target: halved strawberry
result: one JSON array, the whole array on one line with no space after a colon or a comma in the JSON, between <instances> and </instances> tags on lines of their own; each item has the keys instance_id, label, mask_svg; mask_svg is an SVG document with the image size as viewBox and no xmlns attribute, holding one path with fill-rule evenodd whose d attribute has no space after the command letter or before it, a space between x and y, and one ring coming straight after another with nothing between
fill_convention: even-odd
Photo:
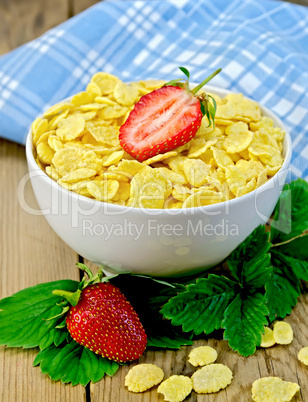
<instances>
[{"instance_id":1,"label":"halved strawberry","mask_svg":"<svg viewBox=\"0 0 308 402\"><path fill-rule=\"evenodd\" d=\"M202 116L206 114L209 120L209 124L214 123L214 119L216 107L215 100L210 96L203 93L199 95L195 95L207 82L222 70L220 69L216 71L194 89L189 90L189 73L184 67L179 68L185 73L188 79L184 83L179 80L175 80L171 81L161 88L141 97L129 115L125 123L121 126L120 131L119 138L122 148L139 161L143 161L158 154L167 152L176 148L190 141L195 135L201 124ZM209 102L212 98L213 105Z\"/></svg>"}]
</instances>

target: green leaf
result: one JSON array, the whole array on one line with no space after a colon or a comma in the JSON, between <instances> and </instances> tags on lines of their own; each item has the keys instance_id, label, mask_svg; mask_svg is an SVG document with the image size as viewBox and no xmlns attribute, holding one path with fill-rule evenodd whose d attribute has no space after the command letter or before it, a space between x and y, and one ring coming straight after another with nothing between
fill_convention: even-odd
<instances>
[{"instance_id":1,"label":"green leaf","mask_svg":"<svg viewBox=\"0 0 308 402\"><path fill-rule=\"evenodd\" d=\"M225 317L222 324L223 328L225 328L224 335L224 339L228 340L231 348L237 351L242 355L246 357L253 354L261 342L261 335L264 331L264 327L267 323L267 317L268 311L265 304L265 299L263 295L259 293L245 295L243 292L242 294L238 294L231 304L227 308L224 315Z\"/></svg>"},{"instance_id":2,"label":"green leaf","mask_svg":"<svg viewBox=\"0 0 308 402\"><path fill-rule=\"evenodd\" d=\"M231 253L227 260L231 272L235 279L240 282L243 287L247 286L257 288L262 287L269 281L272 270L270 263L270 255L268 252L271 246L269 242L269 233L265 233L265 226L259 226Z\"/></svg>"},{"instance_id":3,"label":"green leaf","mask_svg":"<svg viewBox=\"0 0 308 402\"><path fill-rule=\"evenodd\" d=\"M189 82L190 76L190 74L188 70L184 67L179 67L179 68L186 76Z\"/></svg>"},{"instance_id":4,"label":"green leaf","mask_svg":"<svg viewBox=\"0 0 308 402\"><path fill-rule=\"evenodd\" d=\"M102 379L105 374L112 376L119 369L119 364L113 361L106 359L101 356L96 354L72 340L63 347L58 347L51 345L44 350L39 352L33 363L34 366L40 364L42 373L49 375L52 380L56 381L60 380L64 383L70 383L74 386L80 384L85 387L90 381L96 382Z\"/></svg>"},{"instance_id":5,"label":"green leaf","mask_svg":"<svg viewBox=\"0 0 308 402\"><path fill-rule=\"evenodd\" d=\"M30 348L38 346L43 349L54 343L58 336L58 329L55 328L63 318L59 317L51 320L47 320L51 317L56 316L62 312L62 307L55 304L61 302L61 298L52 294L52 291L60 288L69 291L75 291L78 287L78 282L70 280L61 280L42 284L27 288L9 297L0 300L0 331L0 344L10 347L19 347Z\"/></svg>"},{"instance_id":6,"label":"green leaf","mask_svg":"<svg viewBox=\"0 0 308 402\"><path fill-rule=\"evenodd\" d=\"M289 256L279 252L279 251L275 250L276 258L280 258L278 259L284 264L286 268L289 268L291 274L292 270L299 280L308 280L308 261L307 259L303 260Z\"/></svg>"},{"instance_id":7,"label":"green leaf","mask_svg":"<svg viewBox=\"0 0 308 402\"><path fill-rule=\"evenodd\" d=\"M293 238L301 234L308 229L308 183L302 179L297 179L297 180L285 185L281 194L278 202L274 211L274 217L271 226L271 243L281 243Z\"/></svg>"},{"instance_id":8,"label":"green leaf","mask_svg":"<svg viewBox=\"0 0 308 402\"><path fill-rule=\"evenodd\" d=\"M276 246L271 250L278 251L286 255L303 260L308 260L308 234L307 234L296 238L291 241L280 246Z\"/></svg>"},{"instance_id":9,"label":"green leaf","mask_svg":"<svg viewBox=\"0 0 308 402\"><path fill-rule=\"evenodd\" d=\"M170 299L163 307L161 311L165 318L171 319L172 325L182 325L183 332L193 331L197 336L203 332L208 334L221 327L224 312L226 308L236 295L236 284L232 281L222 276L210 274L207 279L202 278L194 284L188 285L187 290Z\"/></svg>"},{"instance_id":10,"label":"green leaf","mask_svg":"<svg viewBox=\"0 0 308 402\"><path fill-rule=\"evenodd\" d=\"M297 298L300 294L300 282L298 278L295 274L292 267L285 265L285 262L281 258L281 254L276 252L273 249L271 259L273 270L270 280L265 287L266 291L265 295L269 312L269 318L271 322L278 318L284 318L291 313L292 309L297 303Z\"/></svg>"},{"instance_id":11,"label":"green leaf","mask_svg":"<svg viewBox=\"0 0 308 402\"><path fill-rule=\"evenodd\" d=\"M163 348L170 349L178 349L182 346L188 346L193 344L192 338L192 334L188 337L184 337L185 333L183 336L177 335L171 336L173 337L163 336L165 335L158 337L150 337L148 338L147 347Z\"/></svg>"}]
</instances>

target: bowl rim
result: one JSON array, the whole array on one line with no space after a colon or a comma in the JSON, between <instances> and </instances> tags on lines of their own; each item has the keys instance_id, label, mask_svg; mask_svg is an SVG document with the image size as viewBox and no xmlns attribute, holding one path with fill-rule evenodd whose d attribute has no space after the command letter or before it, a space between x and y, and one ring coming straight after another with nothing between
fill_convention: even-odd
<instances>
[{"instance_id":1,"label":"bowl rim","mask_svg":"<svg viewBox=\"0 0 308 402\"><path fill-rule=\"evenodd\" d=\"M115 212L126 211L137 213L141 211L146 212L153 215L164 214L168 215L189 214L212 212L223 209L228 205L232 206L254 197L260 189L271 188L278 174L288 169L291 160L292 152L292 139L287 129L284 124L278 116L265 106L256 101L260 107L262 114L273 119L275 125L283 129L285 133L283 144L284 161L280 169L264 184L250 192L237 198L232 199L209 205L187 208L144 208L119 205L97 200L81 195L69 190L65 189L52 179L40 168L35 159L33 153L32 130L30 126L26 141L26 155L30 176L35 172L50 183L54 187L77 200L81 200L88 203L93 206L107 206ZM239 93L226 89L210 85L206 85L204 89L208 92L216 94L219 96L225 96L231 93ZM56 103L63 103L68 101L75 95L72 95ZM244 95L244 97L250 100L254 100ZM37 117L42 117L42 114Z\"/></svg>"}]
</instances>

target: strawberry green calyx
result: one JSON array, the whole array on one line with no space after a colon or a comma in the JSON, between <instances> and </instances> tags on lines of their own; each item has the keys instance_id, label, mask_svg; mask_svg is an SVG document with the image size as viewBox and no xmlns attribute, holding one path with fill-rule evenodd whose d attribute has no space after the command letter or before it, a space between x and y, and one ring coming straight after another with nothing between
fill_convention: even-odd
<instances>
[{"instance_id":1,"label":"strawberry green calyx","mask_svg":"<svg viewBox=\"0 0 308 402\"><path fill-rule=\"evenodd\" d=\"M66 309L67 303L71 304L73 306L77 305L81 295L83 289L87 287L96 283L105 282L108 278L102 278L105 276L101 268L94 276L92 272L88 266L82 263L76 263L78 268L85 272L85 274L78 286L78 290L75 292L71 292L59 289L52 291L53 295L63 297L65 300L60 304L64 306L63 311L59 316L67 313L68 309Z\"/></svg>"},{"instance_id":2,"label":"strawberry green calyx","mask_svg":"<svg viewBox=\"0 0 308 402\"><path fill-rule=\"evenodd\" d=\"M210 95L204 92L199 94L198 93L204 86L218 74L223 70L220 68L215 71L199 84L195 88L191 89L189 87L190 72L184 67L179 67L180 70L186 75L187 79L181 78L183 79L175 79L168 82L163 86L176 86L186 90L186 91L190 93L199 99L201 111L203 116L206 115L209 123L208 126L213 125L213 128L215 128L215 117L217 106L215 99Z\"/></svg>"}]
</instances>

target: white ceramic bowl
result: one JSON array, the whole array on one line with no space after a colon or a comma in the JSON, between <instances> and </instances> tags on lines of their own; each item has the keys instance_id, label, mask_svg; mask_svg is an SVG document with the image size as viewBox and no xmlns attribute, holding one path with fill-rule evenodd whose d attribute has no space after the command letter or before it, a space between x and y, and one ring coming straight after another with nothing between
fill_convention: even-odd
<instances>
[{"instance_id":1,"label":"white ceramic bowl","mask_svg":"<svg viewBox=\"0 0 308 402\"><path fill-rule=\"evenodd\" d=\"M39 168L33 156L32 134L30 130L26 145L26 153L31 181L40 209L55 232L76 252L90 261L108 266L107 271L140 273L155 276L181 276L194 273L202 269L212 267L226 258L236 246L244 240L257 226L266 222L271 215L285 181L291 157L291 139L287 131L284 141L284 163L279 172L261 187L239 198L213 205L186 209L164 210L130 208L93 200L64 189L51 179ZM286 129L280 119L266 108L261 107L263 114L272 118L276 126ZM206 86L207 91L224 97L229 91L210 86Z\"/></svg>"}]
</instances>

